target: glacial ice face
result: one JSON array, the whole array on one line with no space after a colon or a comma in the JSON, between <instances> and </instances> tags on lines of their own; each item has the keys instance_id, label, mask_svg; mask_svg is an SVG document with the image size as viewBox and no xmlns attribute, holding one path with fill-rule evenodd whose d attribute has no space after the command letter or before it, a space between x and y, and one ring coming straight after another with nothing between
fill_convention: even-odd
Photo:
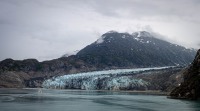
<instances>
[{"instance_id":1,"label":"glacial ice face","mask_svg":"<svg viewBox=\"0 0 200 111\"><path fill-rule=\"evenodd\" d=\"M130 89L135 90L139 89L142 90L146 90L148 87L149 83L141 79L137 79L132 76L134 75L141 72L155 70L168 68L170 67L156 67L154 68L148 68L128 69L119 69L115 70L99 71L89 72L85 73L71 74L57 77L53 77L52 79L45 80L43 83L43 87L46 88L50 88L69 89L75 89L94 90L126 90Z\"/></svg>"}]
</instances>

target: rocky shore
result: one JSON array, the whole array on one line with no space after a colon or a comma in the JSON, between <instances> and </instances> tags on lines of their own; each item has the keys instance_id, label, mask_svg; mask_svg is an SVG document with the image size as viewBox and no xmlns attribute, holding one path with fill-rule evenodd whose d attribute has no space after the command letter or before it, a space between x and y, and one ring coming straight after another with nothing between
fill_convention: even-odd
<instances>
[{"instance_id":1,"label":"rocky shore","mask_svg":"<svg viewBox=\"0 0 200 111\"><path fill-rule=\"evenodd\" d=\"M184 82L181 83L179 87L175 88L170 94L170 98L183 99L189 99L196 100L200 98L200 49L199 49L194 60L187 70L183 73Z\"/></svg>"}]
</instances>

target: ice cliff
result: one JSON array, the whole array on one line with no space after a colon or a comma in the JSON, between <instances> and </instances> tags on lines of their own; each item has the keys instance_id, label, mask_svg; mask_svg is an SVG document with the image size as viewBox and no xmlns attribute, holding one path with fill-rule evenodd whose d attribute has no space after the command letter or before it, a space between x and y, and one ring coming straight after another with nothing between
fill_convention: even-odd
<instances>
[{"instance_id":1,"label":"ice cliff","mask_svg":"<svg viewBox=\"0 0 200 111\"><path fill-rule=\"evenodd\" d=\"M155 67L153 68L147 68L127 69L121 69L102 71L98 71L82 73L65 75L64 76L54 77L51 79L49 79L44 81L42 86L45 88L51 88L70 89L75 89L94 90L126 90L130 89L135 90L144 90L148 89L148 85L151 84L142 79L134 78L133 75L145 72L154 70L165 69L170 67Z\"/></svg>"}]
</instances>

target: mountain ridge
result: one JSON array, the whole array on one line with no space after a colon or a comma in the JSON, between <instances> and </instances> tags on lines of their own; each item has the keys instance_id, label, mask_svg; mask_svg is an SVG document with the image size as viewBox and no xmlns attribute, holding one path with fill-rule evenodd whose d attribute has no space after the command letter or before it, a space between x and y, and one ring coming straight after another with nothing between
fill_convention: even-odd
<instances>
[{"instance_id":1,"label":"mountain ridge","mask_svg":"<svg viewBox=\"0 0 200 111\"><path fill-rule=\"evenodd\" d=\"M195 50L189 49L187 49L181 46L174 44L168 42L157 38L152 35L149 33L144 31L138 32L133 33L132 35L127 33L119 33L115 31L109 31L101 36L98 40L91 44L87 46L78 52L77 55L80 59L84 60L87 62L98 65L105 65L103 64L97 64L100 63L104 63L109 66L110 64L122 67L122 66L143 67L163 66L176 65L180 64L181 65L185 65L189 64L192 60L195 54Z\"/></svg>"},{"instance_id":2,"label":"mountain ridge","mask_svg":"<svg viewBox=\"0 0 200 111\"><path fill-rule=\"evenodd\" d=\"M42 82L46 79L53 77L58 76L74 73L93 71L113 69L121 68L134 68L151 67L160 66L183 65L188 65L192 60L195 54L195 50L190 50L180 46L171 44L176 50L170 51L173 53L179 51L175 54L177 57L169 55L172 53L165 53L171 50L166 50L165 49L167 45L170 49L170 43L159 39L155 38L147 32L133 33L132 35L127 33L120 33L112 31L102 34L102 40L101 38L86 47L89 47L89 49L82 48L76 55L72 55L65 57L60 58L47 61L40 62L35 59L18 60L6 59L0 62L0 87L41 87ZM171 60L172 62L168 61L173 57L182 59L177 61L175 60ZM156 55L160 53L160 56ZM165 52L161 51L165 50ZM183 50L185 50L185 54Z\"/></svg>"}]
</instances>

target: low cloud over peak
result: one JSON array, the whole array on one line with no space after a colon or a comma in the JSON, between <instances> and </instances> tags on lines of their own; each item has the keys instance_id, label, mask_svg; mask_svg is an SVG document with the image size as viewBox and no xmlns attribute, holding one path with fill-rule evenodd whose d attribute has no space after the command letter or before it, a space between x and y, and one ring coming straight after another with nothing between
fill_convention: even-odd
<instances>
[{"instance_id":1,"label":"low cloud over peak","mask_svg":"<svg viewBox=\"0 0 200 111\"><path fill-rule=\"evenodd\" d=\"M95 41L102 34L110 30L115 30L121 32L132 32L144 30L158 33L165 36L169 40L187 47L199 48L200 38L199 28L200 18L200 14L198 14L198 10L200 10L200 2L197 0L181 0L167 1L161 0L157 1L153 0L108 0L110 1L104 0L66 0L68 1L60 0L21 0L17 1L9 0L2 0L0 3L0 54L1 52L0 60L7 58L19 59L32 58L43 60L55 58L59 57L67 52L71 52L78 50Z\"/></svg>"}]
</instances>

